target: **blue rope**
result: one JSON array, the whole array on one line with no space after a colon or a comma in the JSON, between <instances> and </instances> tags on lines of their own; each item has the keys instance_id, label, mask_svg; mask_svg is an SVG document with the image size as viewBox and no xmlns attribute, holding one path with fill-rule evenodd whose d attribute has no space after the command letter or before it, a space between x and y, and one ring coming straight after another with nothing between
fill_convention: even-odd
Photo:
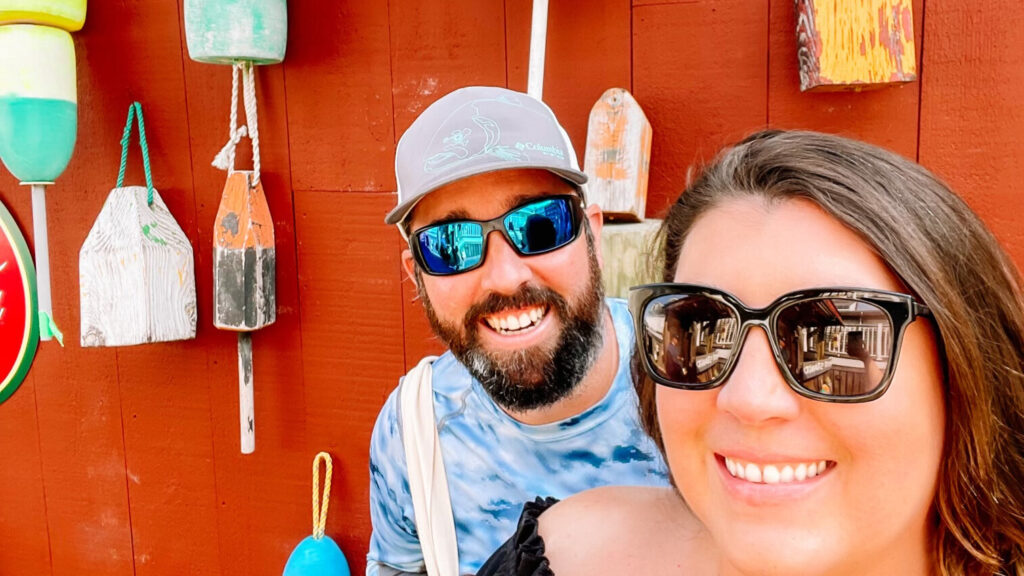
<instances>
[{"instance_id":1,"label":"blue rope","mask_svg":"<svg viewBox=\"0 0 1024 576\"><path fill-rule=\"evenodd\" d=\"M116 187L122 187L126 169L128 152L131 136L131 130L135 116L137 115L140 135L140 144L146 181L148 206L152 206L154 199L154 189L152 181L151 169L142 108L140 102L134 102L129 106L127 120L121 140L122 151Z\"/></svg>"}]
</instances>

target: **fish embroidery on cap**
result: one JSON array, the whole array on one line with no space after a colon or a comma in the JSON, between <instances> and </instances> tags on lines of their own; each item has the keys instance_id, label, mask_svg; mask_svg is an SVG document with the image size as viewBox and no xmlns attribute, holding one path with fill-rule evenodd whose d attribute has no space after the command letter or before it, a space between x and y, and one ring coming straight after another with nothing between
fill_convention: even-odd
<instances>
[{"instance_id":1,"label":"fish embroidery on cap","mask_svg":"<svg viewBox=\"0 0 1024 576\"><path fill-rule=\"evenodd\" d=\"M481 102L498 102L519 107L519 104L504 98L493 100L477 101L467 105L473 106L475 113L471 118L474 124L481 130L484 140L481 148L474 153L470 154L472 128L459 128L452 130L450 134L442 140L443 150L427 158L424 163L424 172L429 173L451 169L485 155L493 156L506 161L524 162L529 159L529 155L511 146L500 145L501 129L497 122L482 114L477 104Z\"/></svg>"}]
</instances>

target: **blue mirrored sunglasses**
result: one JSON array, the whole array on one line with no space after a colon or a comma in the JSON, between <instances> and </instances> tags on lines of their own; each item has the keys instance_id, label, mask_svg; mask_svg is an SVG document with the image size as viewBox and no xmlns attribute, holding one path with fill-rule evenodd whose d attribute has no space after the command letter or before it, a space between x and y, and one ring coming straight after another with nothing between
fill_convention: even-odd
<instances>
[{"instance_id":1,"label":"blue mirrored sunglasses","mask_svg":"<svg viewBox=\"0 0 1024 576\"><path fill-rule=\"evenodd\" d=\"M451 275L466 272L481 266L484 262L489 233L498 230L520 256L531 256L547 253L569 244L579 236L585 215L581 198L575 195L556 195L531 200L494 219L486 221L460 220L436 223L419 229L410 237L410 247L415 259L424 272L431 275Z\"/></svg>"}]
</instances>

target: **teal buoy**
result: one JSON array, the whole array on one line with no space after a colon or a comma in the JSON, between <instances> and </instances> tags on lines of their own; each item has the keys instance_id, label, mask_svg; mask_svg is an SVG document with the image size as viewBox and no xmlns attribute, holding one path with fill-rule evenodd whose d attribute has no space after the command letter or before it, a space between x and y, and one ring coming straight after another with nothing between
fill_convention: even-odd
<instances>
[{"instance_id":1,"label":"teal buoy","mask_svg":"<svg viewBox=\"0 0 1024 576\"><path fill-rule=\"evenodd\" d=\"M319 539L311 535L302 540L290 556L284 569L283 576L351 576L349 567L345 556L333 539L325 535Z\"/></svg>"},{"instance_id":2,"label":"teal buoy","mask_svg":"<svg viewBox=\"0 0 1024 576\"><path fill-rule=\"evenodd\" d=\"M241 61L249 61L259 65L280 63L284 58L287 41L287 0L184 0L184 14L187 44L190 57L199 62L219 64L231 64Z\"/></svg>"},{"instance_id":3,"label":"teal buoy","mask_svg":"<svg viewBox=\"0 0 1024 576\"><path fill-rule=\"evenodd\" d=\"M332 476L332 461L329 453L321 452L314 458L313 469L313 535L307 537L298 544L289 557L283 572L283 576L351 576L347 559L333 539L325 535L325 530ZM319 465L322 460L326 465L323 495L321 499L319 488Z\"/></svg>"}]
</instances>

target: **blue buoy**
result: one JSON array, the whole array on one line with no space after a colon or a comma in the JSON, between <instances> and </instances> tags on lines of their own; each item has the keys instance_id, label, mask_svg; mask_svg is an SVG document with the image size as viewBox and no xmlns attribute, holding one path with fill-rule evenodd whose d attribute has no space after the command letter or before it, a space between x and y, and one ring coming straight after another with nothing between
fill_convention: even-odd
<instances>
[{"instance_id":1,"label":"blue buoy","mask_svg":"<svg viewBox=\"0 0 1024 576\"><path fill-rule=\"evenodd\" d=\"M283 576L351 576L346 557L333 539L326 535L318 539L313 536L308 536L299 543L293 551L288 560L284 569Z\"/></svg>"}]
</instances>

